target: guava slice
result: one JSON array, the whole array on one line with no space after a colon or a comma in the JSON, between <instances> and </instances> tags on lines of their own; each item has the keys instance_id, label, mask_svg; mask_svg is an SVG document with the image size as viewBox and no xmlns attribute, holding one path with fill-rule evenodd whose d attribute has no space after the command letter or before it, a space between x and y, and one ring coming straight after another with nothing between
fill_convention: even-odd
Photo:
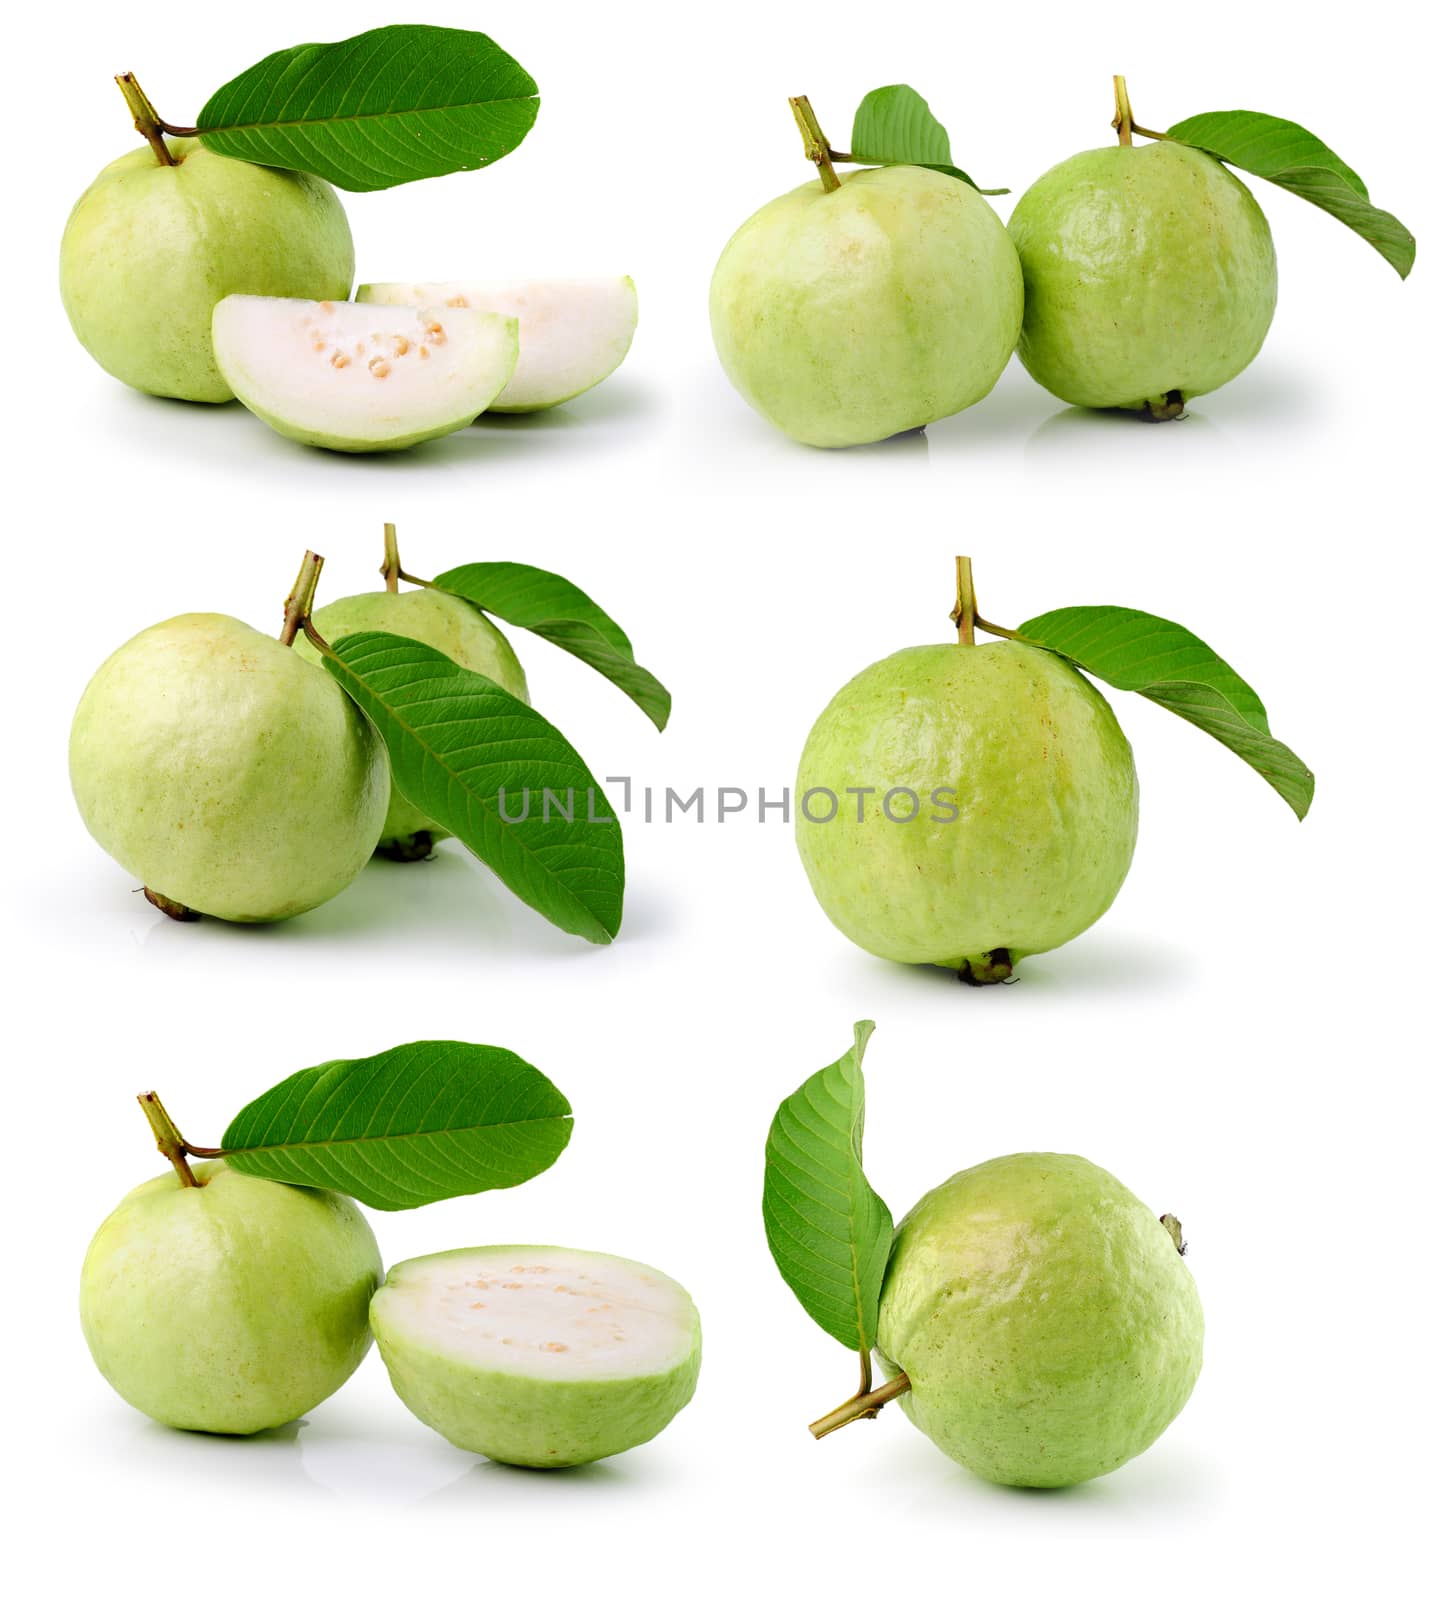
<instances>
[{"instance_id":1,"label":"guava slice","mask_svg":"<svg viewBox=\"0 0 1450 1600\"><path fill-rule=\"evenodd\" d=\"M519 362L508 383L486 409L498 412L525 412L547 408L574 398L599 384L621 364L629 350L637 324L637 293L632 278L626 277L508 281L462 280L447 282L365 284L357 289L358 302L424 307L469 308L516 318L519 329Z\"/></svg>"},{"instance_id":2,"label":"guava slice","mask_svg":"<svg viewBox=\"0 0 1450 1600\"><path fill-rule=\"evenodd\" d=\"M218 366L240 401L278 432L306 444L348 452L400 450L465 427L497 396L515 368L519 334L514 319L462 308L425 309L236 295L222 299L213 313L212 334Z\"/></svg>"},{"instance_id":3,"label":"guava slice","mask_svg":"<svg viewBox=\"0 0 1450 1600\"><path fill-rule=\"evenodd\" d=\"M408 1260L392 1268L370 1307L373 1332L397 1394L415 1415L458 1447L507 1463L541 1469L579 1465L633 1448L657 1435L693 1396L700 1364L701 1340L699 1316L686 1290L665 1275L640 1263L607 1254L539 1246L492 1246L457 1250Z\"/></svg>"}]
</instances>

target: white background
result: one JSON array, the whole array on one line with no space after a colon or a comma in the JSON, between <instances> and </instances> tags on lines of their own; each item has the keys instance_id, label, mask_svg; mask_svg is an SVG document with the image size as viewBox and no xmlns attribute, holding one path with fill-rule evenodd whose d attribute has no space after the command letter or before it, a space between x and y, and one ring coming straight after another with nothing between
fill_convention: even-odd
<instances>
[{"instance_id":1,"label":"white background","mask_svg":"<svg viewBox=\"0 0 1450 1600\"><path fill-rule=\"evenodd\" d=\"M1385 4L1306 28L1301 7L877 7L431 4L426 20L486 28L539 78L544 110L528 142L493 170L347 200L363 278L632 271L643 312L635 353L608 386L556 414L483 426L396 458L334 458L285 443L244 412L155 402L114 384L72 342L54 289L54 251L71 201L133 138L110 74L133 68L166 117L184 123L218 84L270 50L394 20L401 7L256 1L184 12L80 4L28 18L14 43L7 190L10 402L7 867L10 1012L8 1446L29 1593L103 1582L108 1592L312 1593L406 1584L407 1592L682 1593L762 1589L1152 1594L1263 1585L1395 1591L1426 1552L1444 1430L1442 1321L1443 530L1430 528L1443 470L1443 185L1425 108L1438 100L1420 6ZM272 628L304 547L325 553L324 599L371 586L383 518L399 522L405 562L425 574L468 559L522 559L566 573L615 613L677 698L666 736L581 665L523 638L534 697L597 770L659 785L786 786L813 716L850 674L901 645L947 638L954 552L974 554L983 611L1006 624L1064 603L1134 604L1193 626L1248 677L1321 786L1305 825L1222 748L1144 701L1114 700L1139 759L1144 821L1133 875L1101 925L993 992L876 962L842 941L814 907L785 825L626 825L630 881L622 939L599 951L519 909L455 844L423 867L376 865L325 909L269 930L164 922L88 838L68 796L64 747L73 704L103 656L148 623L211 608ZM654 1445L575 1474L535 1476L476 1462L429 1433L392 1396L377 1358L299 1427L247 1442L171 1434L127 1409L91 1368L74 1312L85 1242L125 1190L158 1170L133 1094L157 1087L192 1140L215 1139L239 1105L295 1068L428 1035L508 1044L549 1072L575 1103L577 1134L555 1169L524 1188L374 1219L385 1259L467 1244L535 1240L635 1254L681 1278L702 1307L707 1351L698 1399ZM1422 264L1408 283L1328 217L1260 184L1280 252L1280 313L1253 369L1168 428L1065 411L1013 365L988 401L914 439L831 455L788 445L739 402L715 367L704 309L709 270L729 233L755 206L808 177L784 97L805 90L838 143L863 91L905 79L926 93L974 177L1020 191L1053 161L1107 140L1115 69L1147 125L1238 104L1294 117L1324 136L1420 234ZM815 1445L803 1424L850 1391L854 1361L809 1323L773 1271L757 1217L763 1137L779 1097L846 1047L854 1018L871 1015L867 1169L897 1215L953 1170L1017 1148L1080 1151L1185 1221L1210 1328L1205 1372L1191 1405L1155 1449L1115 1475L1064 1494L1011 1493L971 1480L896 1414Z\"/></svg>"}]
</instances>

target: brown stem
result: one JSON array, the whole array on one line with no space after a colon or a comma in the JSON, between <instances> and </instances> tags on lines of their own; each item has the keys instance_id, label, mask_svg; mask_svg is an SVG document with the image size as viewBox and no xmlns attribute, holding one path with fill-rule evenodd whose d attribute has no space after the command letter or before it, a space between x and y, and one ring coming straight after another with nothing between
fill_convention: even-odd
<instances>
[{"instance_id":1,"label":"brown stem","mask_svg":"<svg viewBox=\"0 0 1450 1600\"><path fill-rule=\"evenodd\" d=\"M977 617L971 558L959 555L956 559L956 575L957 585L956 602L950 618L957 625L959 643L968 646L974 645L974 629Z\"/></svg>"},{"instance_id":2,"label":"brown stem","mask_svg":"<svg viewBox=\"0 0 1450 1600\"><path fill-rule=\"evenodd\" d=\"M401 568L395 524L387 522L384 526L385 559L380 571L384 578L386 591L393 594L397 594Z\"/></svg>"},{"instance_id":3,"label":"brown stem","mask_svg":"<svg viewBox=\"0 0 1450 1600\"><path fill-rule=\"evenodd\" d=\"M841 188L841 181L834 170L829 142L824 135L807 96L793 96L788 100L802 137L806 155L817 167L823 189L829 193Z\"/></svg>"},{"instance_id":4,"label":"brown stem","mask_svg":"<svg viewBox=\"0 0 1450 1600\"><path fill-rule=\"evenodd\" d=\"M156 1138L158 1150L170 1161L184 1187L200 1187L197 1180L186 1160L185 1153L188 1148L155 1092L147 1092L137 1097Z\"/></svg>"},{"instance_id":5,"label":"brown stem","mask_svg":"<svg viewBox=\"0 0 1450 1600\"><path fill-rule=\"evenodd\" d=\"M310 616L306 616L301 619L300 628L306 638L321 654L332 655L332 649L329 643L322 637L313 624Z\"/></svg>"},{"instance_id":6,"label":"brown stem","mask_svg":"<svg viewBox=\"0 0 1450 1600\"><path fill-rule=\"evenodd\" d=\"M1117 130L1119 146L1132 147L1133 119L1125 78L1119 74L1113 77L1115 108L1112 126Z\"/></svg>"},{"instance_id":7,"label":"brown stem","mask_svg":"<svg viewBox=\"0 0 1450 1600\"><path fill-rule=\"evenodd\" d=\"M308 550L305 554L298 574L284 607L284 623L278 640L286 646L291 646L298 632L308 622L324 558Z\"/></svg>"},{"instance_id":8,"label":"brown stem","mask_svg":"<svg viewBox=\"0 0 1450 1600\"><path fill-rule=\"evenodd\" d=\"M857 1420L874 1418L883 1406L909 1390L911 1382L905 1373L901 1372L876 1389L855 1395L848 1401L809 1425L811 1434L818 1439Z\"/></svg>"},{"instance_id":9,"label":"brown stem","mask_svg":"<svg viewBox=\"0 0 1450 1600\"><path fill-rule=\"evenodd\" d=\"M978 613L975 618L975 627L1001 638L1011 640L1024 640L1025 636L1014 630L997 625L985 619Z\"/></svg>"},{"instance_id":10,"label":"brown stem","mask_svg":"<svg viewBox=\"0 0 1450 1600\"><path fill-rule=\"evenodd\" d=\"M115 79L131 111L135 128L149 143L159 164L166 166L178 166L163 137L164 124L160 120L154 108L132 73L117 74Z\"/></svg>"}]
</instances>

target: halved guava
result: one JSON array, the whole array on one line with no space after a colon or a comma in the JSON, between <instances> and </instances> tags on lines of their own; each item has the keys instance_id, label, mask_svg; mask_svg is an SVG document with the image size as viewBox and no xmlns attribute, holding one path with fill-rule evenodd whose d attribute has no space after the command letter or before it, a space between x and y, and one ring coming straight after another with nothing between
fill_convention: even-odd
<instances>
[{"instance_id":1,"label":"halved guava","mask_svg":"<svg viewBox=\"0 0 1450 1600\"><path fill-rule=\"evenodd\" d=\"M519 325L519 362L509 382L487 408L496 412L525 412L551 407L582 394L608 377L625 360L637 325L637 293L631 277L504 281L464 280L448 282L364 284L357 289L358 302L425 307L466 308L514 317Z\"/></svg>"},{"instance_id":2,"label":"halved guava","mask_svg":"<svg viewBox=\"0 0 1450 1600\"><path fill-rule=\"evenodd\" d=\"M234 295L221 300L213 313L213 344L218 366L237 397L256 415L283 435L311 445L353 453L402 449L465 427L496 397L513 372L518 353L518 329L512 318L466 309L431 309Z\"/></svg>"},{"instance_id":3,"label":"halved guava","mask_svg":"<svg viewBox=\"0 0 1450 1600\"><path fill-rule=\"evenodd\" d=\"M456 1250L402 1262L393 1268L370 1306L373 1332L396 1392L414 1414L458 1447L516 1466L551 1468L578 1465L630 1449L656 1436L693 1396L701 1361L699 1316L686 1290L662 1273L635 1261L604 1254L538 1246L495 1246Z\"/></svg>"}]
</instances>

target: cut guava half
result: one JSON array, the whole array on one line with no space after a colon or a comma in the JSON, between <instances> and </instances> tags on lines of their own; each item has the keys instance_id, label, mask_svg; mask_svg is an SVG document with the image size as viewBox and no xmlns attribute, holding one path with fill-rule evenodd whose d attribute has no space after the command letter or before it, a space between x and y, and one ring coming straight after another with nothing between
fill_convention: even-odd
<instances>
[{"instance_id":1,"label":"cut guava half","mask_svg":"<svg viewBox=\"0 0 1450 1600\"><path fill-rule=\"evenodd\" d=\"M486 409L498 412L525 412L544 409L574 398L599 384L621 364L629 350L637 324L637 294L632 278L626 277L509 281L463 280L447 282L365 284L357 289L357 302L423 307L467 308L516 318L519 329L519 362L508 383Z\"/></svg>"},{"instance_id":2,"label":"cut guava half","mask_svg":"<svg viewBox=\"0 0 1450 1600\"><path fill-rule=\"evenodd\" d=\"M494 399L512 374L518 356L518 329L512 318L466 309L436 309L234 295L217 303L211 329L217 364L235 395L255 414L281 434L309 445L351 453L404 449L465 427Z\"/></svg>"},{"instance_id":3,"label":"cut guava half","mask_svg":"<svg viewBox=\"0 0 1450 1600\"><path fill-rule=\"evenodd\" d=\"M417 1417L458 1447L505 1463L536 1468L571 1467L627 1450L656 1436L693 1396L701 1359L699 1315L684 1288L652 1267L613 1255L541 1246L494 1246L458 1250L412 1259L393 1267L371 1304L371 1327L397 1394Z\"/></svg>"}]
</instances>

